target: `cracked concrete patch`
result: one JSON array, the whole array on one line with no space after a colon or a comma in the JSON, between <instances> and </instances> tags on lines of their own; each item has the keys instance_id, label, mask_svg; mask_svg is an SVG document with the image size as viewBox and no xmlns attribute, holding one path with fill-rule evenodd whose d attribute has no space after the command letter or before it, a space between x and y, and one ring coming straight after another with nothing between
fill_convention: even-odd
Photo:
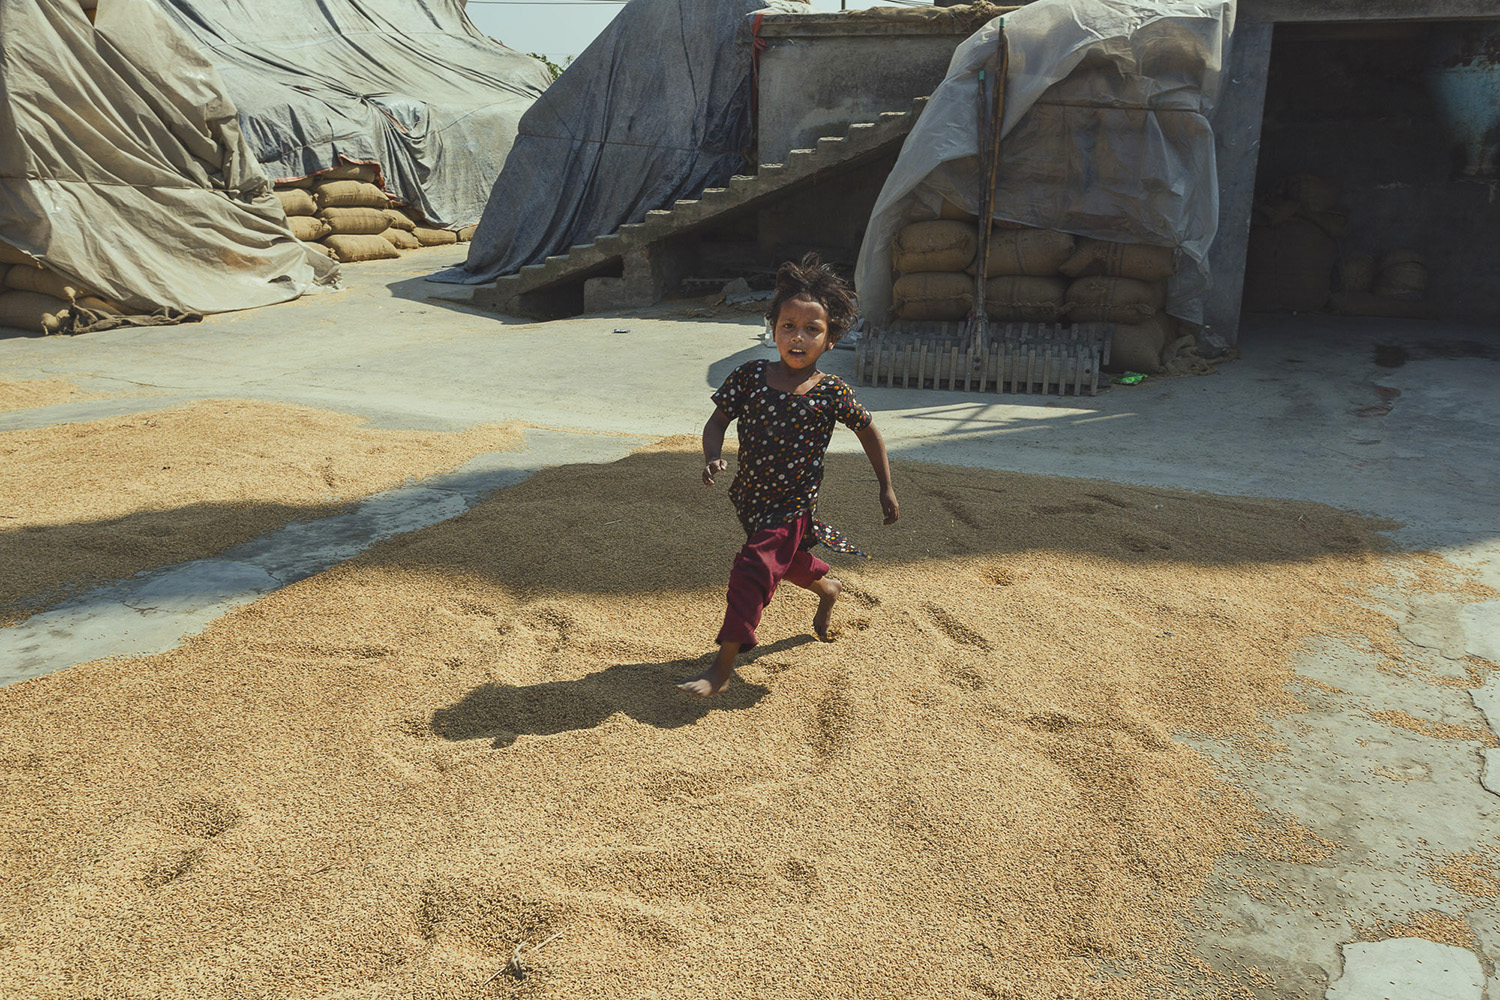
<instances>
[{"instance_id":1,"label":"cracked concrete patch","mask_svg":"<svg viewBox=\"0 0 1500 1000\"><path fill-rule=\"evenodd\" d=\"M1465 949L1414 938L1398 938L1370 943L1352 943L1343 946L1344 968L1342 976L1330 985L1326 995L1329 1000L1483 1000L1485 977L1478 958Z\"/></svg>"},{"instance_id":2,"label":"cracked concrete patch","mask_svg":"<svg viewBox=\"0 0 1500 1000\"><path fill-rule=\"evenodd\" d=\"M1458 620L1463 635L1465 648L1468 653L1500 664L1500 599L1466 604L1459 613Z\"/></svg>"},{"instance_id":3,"label":"cracked concrete patch","mask_svg":"<svg viewBox=\"0 0 1500 1000\"><path fill-rule=\"evenodd\" d=\"M1460 659L1465 655L1466 631L1460 616L1465 607L1457 600L1450 598L1413 599L1405 620L1398 627L1403 637L1415 645L1435 650L1448 659Z\"/></svg>"},{"instance_id":4,"label":"cracked concrete patch","mask_svg":"<svg viewBox=\"0 0 1500 1000\"><path fill-rule=\"evenodd\" d=\"M109 656L147 655L169 650L222 615L261 596L347 560L379 541L463 514L485 494L517 483L548 465L614 461L644 443L645 439L528 429L525 450L481 454L457 470L374 495L345 512L313 521L297 522L216 556L154 570L100 588L0 632L0 686L36 677L80 663Z\"/></svg>"}]
</instances>

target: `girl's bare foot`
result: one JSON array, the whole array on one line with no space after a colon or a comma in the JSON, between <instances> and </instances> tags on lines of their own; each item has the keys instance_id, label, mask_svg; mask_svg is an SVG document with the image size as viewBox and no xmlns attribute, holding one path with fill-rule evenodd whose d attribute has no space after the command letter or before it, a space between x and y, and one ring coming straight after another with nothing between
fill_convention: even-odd
<instances>
[{"instance_id":1,"label":"girl's bare foot","mask_svg":"<svg viewBox=\"0 0 1500 1000\"><path fill-rule=\"evenodd\" d=\"M720 651L710 668L700 675L675 685L680 690L698 697L710 697L723 691L728 684L733 672L733 664L740 647L739 643L726 643L720 646Z\"/></svg>"},{"instance_id":2,"label":"girl's bare foot","mask_svg":"<svg viewBox=\"0 0 1500 1000\"><path fill-rule=\"evenodd\" d=\"M833 638L830 629L832 611L842 589L840 581L831 577L825 577L816 582L820 585L813 589L820 595L819 607L814 617L813 626L816 635L821 641L832 642Z\"/></svg>"}]
</instances>

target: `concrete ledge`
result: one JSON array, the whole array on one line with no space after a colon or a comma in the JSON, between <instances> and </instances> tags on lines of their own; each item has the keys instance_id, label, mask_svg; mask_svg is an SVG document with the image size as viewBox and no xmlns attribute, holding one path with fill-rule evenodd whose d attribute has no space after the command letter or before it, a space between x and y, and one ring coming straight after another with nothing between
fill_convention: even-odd
<instances>
[{"instance_id":1,"label":"concrete ledge","mask_svg":"<svg viewBox=\"0 0 1500 1000\"><path fill-rule=\"evenodd\" d=\"M795 38L948 35L960 40L967 37L994 17L1019 9L1015 6L1001 7L986 7L978 11L967 4L950 7L878 7L852 11L824 13L768 13L763 16L759 33L763 38Z\"/></svg>"}]
</instances>

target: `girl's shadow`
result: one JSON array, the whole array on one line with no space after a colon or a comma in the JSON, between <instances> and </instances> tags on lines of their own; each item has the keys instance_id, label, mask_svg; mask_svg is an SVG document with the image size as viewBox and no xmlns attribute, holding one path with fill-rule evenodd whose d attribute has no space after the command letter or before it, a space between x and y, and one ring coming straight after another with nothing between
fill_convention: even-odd
<instances>
[{"instance_id":1,"label":"girl's shadow","mask_svg":"<svg viewBox=\"0 0 1500 1000\"><path fill-rule=\"evenodd\" d=\"M673 728L694 723L713 711L749 709L769 692L769 688L736 680L720 695L703 700L676 690L675 684L701 672L706 662L701 658L617 665L578 679L522 686L488 683L471 690L456 704L433 712L431 724L434 733L448 740L490 739L493 748L509 747L521 735L547 735L592 728L619 712L657 728ZM761 655L781 652L815 640L809 635L790 637L755 649L740 661L742 666Z\"/></svg>"}]
</instances>

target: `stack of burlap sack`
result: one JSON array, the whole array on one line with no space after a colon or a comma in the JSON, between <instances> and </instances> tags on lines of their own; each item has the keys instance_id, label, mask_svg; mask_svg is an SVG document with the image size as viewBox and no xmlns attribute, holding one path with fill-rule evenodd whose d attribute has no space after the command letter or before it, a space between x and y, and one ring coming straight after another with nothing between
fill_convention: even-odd
<instances>
[{"instance_id":1,"label":"stack of burlap sack","mask_svg":"<svg viewBox=\"0 0 1500 1000\"><path fill-rule=\"evenodd\" d=\"M454 244L471 238L475 226L456 231L426 226L419 213L396 205L377 183L377 168L372 164L347 164L294 181L277 182L276 191L294 235L342 263L399 257L398 251Z\"/></svg>"},{"instance_id":2,"label":"stack of burlap sack","mask_svg":"<svg viewBox=\"0 0 1500 1000\"><path fill-rule=\"evenodd\" d=\"M127 312L120 304L100 297L94 291L47 268L30 257L0 242L0 326L52 334L92 325L98 316L122 316Z\"/></svg>"},{"instance_id":3,"label":"stack of burlap sack","mask_svg":"<svg viewBox=\"0 0 1500 1000\"><path fill-rule=\"evenodd\" d=\"M1164 312L1168 280L1175 271L1173 248L1111 242L997 221L991 231L985 278L985 311L991 319L1009 322L1070 323L1112 323L1111 367L1153 373L1161 369L1163 352L1174 342L1175 321ZM974 306L979 238L978 223L945 204L941 219L912 222L899 231L892 245L893 268L899 273L893 285L893 313L904 320L955 321L964 319Z\"/></svg>"},{"instance_id":4,"label":"stack of burlap sack","mask_svg":"<svg viewBox=\"0 0 1500 1000\"><path fill-rule=\"evenodd\" d=\"M1350 229L1351 211L1342 202L1339 183L1312 173L1293 174L1256 202L1247 257L1243 306L1249 312L1314 312L1326 309L1345 314L1398 316L1420 314L1428 276L1423 256L1405 248L1380 254L1344 248Z\"/></svg>"}]
</instances>

